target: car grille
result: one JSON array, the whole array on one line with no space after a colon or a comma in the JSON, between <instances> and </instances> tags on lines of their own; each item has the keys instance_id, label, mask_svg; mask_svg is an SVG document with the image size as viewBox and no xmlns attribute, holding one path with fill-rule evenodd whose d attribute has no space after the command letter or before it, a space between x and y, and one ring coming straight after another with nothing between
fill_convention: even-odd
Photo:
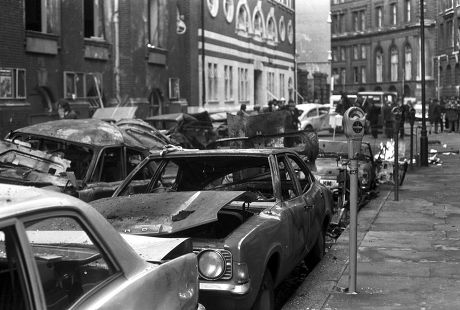
<instances>
[{"instance_id":1,"label":"car grille","mask_svg":"<svg viewBox=\"0 0 460 310\"><path fill-rule=\"evenodd\" d=\"M232 278L232 255L230 251L222 249L211 249L220 253L224 259L225 263L225 271L223 275L218 279L216 280L228 280ZM211 250L208 248L204 248L202 249L194 249L193 252L197 255L203 250Z\"/></svg>"}]
</instances>

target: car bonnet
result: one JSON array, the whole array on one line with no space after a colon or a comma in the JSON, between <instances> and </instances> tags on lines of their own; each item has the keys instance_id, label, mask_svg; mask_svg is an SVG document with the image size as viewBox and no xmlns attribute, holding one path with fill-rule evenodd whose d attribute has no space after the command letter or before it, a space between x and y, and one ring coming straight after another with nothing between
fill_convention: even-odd
<instances>
[{"instance_id":1,"label":"car bonnet","mask_svg":"<svg viewBox=\"0 0 460 310\"><path fill-rule=\"evenodd\" d=\"M120 232L136 234L167 234L176 232L217 221L217 214L220 209L232 201L238 199L245 200L245 191L191 191L189 192L170 192L150 194L143 194L127 196L107 198L91 202L92 205Z\"/></svg>"}]
</instances>

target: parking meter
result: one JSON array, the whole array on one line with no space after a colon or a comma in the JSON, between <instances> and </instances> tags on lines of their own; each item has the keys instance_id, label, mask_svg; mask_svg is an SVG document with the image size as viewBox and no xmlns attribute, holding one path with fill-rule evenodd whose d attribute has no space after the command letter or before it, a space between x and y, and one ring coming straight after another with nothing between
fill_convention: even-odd
<instances>
[{"instance_id":1,"label":"parking meter","mask_svg":"<svg viewBox=\"0 0 460 310\"><path fill-rule=\"evenodd\" d=\"M414 108L412 108L409 110L409 114L410 132L410 167L413 168L413 146L414 142L413 139L413 135L415 119L415 112L416 112Z\"/></svg>"},{"instance_id":2,"label":"parking meter","mask_svg":"<svg viewBox=\"0 0 460 310\"><path fill-rule=\"evenodd\" d=\"M349 159L355 158L356 154L360 152L362 140L364 135L365 127L365 115L364 111L360 108L356 107L350 107L344 114L342 122L345 134L347 138L349 147L348 150Z\"/></svg>"},{"instance_id":3,"label":"parking meter","mask_svg":"<svg viewBox=\"0 0 460 310\"><path fill-rule=\"evenodd\" d=\"M350 261L349 284L348 292L354 294L356 291L357 263L357 211L358 189L358 160L356 154L360 152L362 141L364 135L365 117L365 113L361 108L355 107L350 107L344 114L342 123L348 142L348 152L350 163L350 167L349 171L350 175L350 220L349 253Z\"/></svg>"},{"instance_id":4,"label":"parking meter","mask_svg":"<svg viewBox=\"0 0 460 310\"><path fill-rule=\"evenodd\" d=\"M391 111L393 115L395 121L396 135L395 133L394 161L394 166L393 164L394 169L393 173L394 185L394 200L397 201L399 200L399 157L398 159L399 151L399 141L398 136L399 138L400 123L402 115L402 110L398 107L394 107Z\"/></svg>"}]
</instances>

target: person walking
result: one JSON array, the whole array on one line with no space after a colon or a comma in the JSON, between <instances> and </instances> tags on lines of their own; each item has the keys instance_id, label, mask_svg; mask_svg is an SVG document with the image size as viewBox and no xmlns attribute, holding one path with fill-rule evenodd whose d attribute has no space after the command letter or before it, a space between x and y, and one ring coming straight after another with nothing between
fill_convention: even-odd
<instances>
[{"instance_id":1,"label":"person walking","mask_svg":"<svg viewBox=\"0 0 460 310\"><path fill-rule=\"evenodd\" d=\"M433 126L434 124L434 133L437 134L438 132L438 127L441 120L441 108L439 104L437 99L432 99L429 105L428 116L430 123L429 134L433 133L432 132Z\"/></svg>"},{"instance_id":2,"label":"person walking","mask_svg":"<svg viewBox=\"0 0 460 310\"><path fill-rule=\"evenodd\" d=\"M379 107L377 107L373 101L369 105L366 112L367 112L366 116L369 122L371 130L371 134L375 140L378 136L378 132L379 112Z\"/></svg>"},{"instance_id":3,"label":"person walking","mask_svg":"<svg viewBox=\"0 0 460 310\"><path fill-rule=\"evenodd\" d=\"M242 103L244 104L241 104L240 109L237 113L238 116L246 116L250 115L246 112L246 104Z\"/></svg>"}]
</instances>

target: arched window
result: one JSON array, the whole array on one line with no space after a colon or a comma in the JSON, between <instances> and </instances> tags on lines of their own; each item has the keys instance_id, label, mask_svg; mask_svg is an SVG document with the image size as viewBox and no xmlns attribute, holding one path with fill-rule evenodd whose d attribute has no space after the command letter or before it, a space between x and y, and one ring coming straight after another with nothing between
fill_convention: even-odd
<instances>
[{"instance_id":1,"label":"arched window","mask_svg":"<svg viewBox=\"0 0 460 310\"><path fill-rule=\"evenodd\" d=\"M456 86L459 86L460 84L460 65L458 62L455 66L455 78L454 82Z\"/></svg>"},{"instance_id":2,"label":"arched window","mask_svg":"<svg viewBox=\"0 0 460 310\"><path fill-rule=\"evenodd\" d=\"M249 18L249 13L247 8L245 5L241 5L238 11L238 19L236 24L237 26L237 30L242 31L247 33L250 29Z\"/></svg>"},{"instance_id":3,"label":"arched window","mask_svg":"<svg viewBox=\"0 0 460 310\"><path fill-rule=\"evenodd\" d=\"M267 21L267 39L272 40L270 41L275 41L276 35L276 24L274 18L271 16L270 16Z\"/></svg>"},{"instance_id":4,"label":"arched window","mask_svg":"<svg viewBox=\"0 0 460 310\"><path fill-rule=\"evenodd\" d=\"M412 50L410 46L408 44L405 48L405 67L404 65L405 71L405 80L411 80L412 78L412 70L411 72L412 66Z\"/></svg>"},{"instance_id":5,"label":"arched window","mask_svg":"<svg viewBox=\"0 0 460 310\"><path fill-rule=\"evenodd\" d=\"M234 11L234 0L224 0L223 8L226 19L228 23L231 23L233 21Z\"/></svg>"},{"instance_id":6,"label":"arched window","mask_svg":"<svg viewBox=\"0 0 460 310\"><path fill-rule=\"evenodd\" d=\"M382 82L383 80L383 53L381 49L380 49L376 51L376 59L375 57L376 65L376 82Z\"/></svg>"},{"instance_id":7,"label":"arched window","mask_svg":"<svg viewBox=\"0 0 460 310\"><path fill-rule=\"evenodd\" d=\"M279 32L281 41L285 41L286 33L286 28L284 20L284 16L281 16L279 22Z\"/></svg>"},{"instance_id":8,"label":"arched window","mask_svg":"<svg viewBox=\"0 0 460 310\"><path fill-rule=\"evenodd\" d=\"M398 52L396 48L397 47L392 47L390 51L391 58L390 75L390 80L393 81L397 81L398 79L398 73L399 61Z\"/></svg>"},{"instance_id":9,"label":"arched window","mask_svg":"<svg viewBox=\"0 0 460 310\"><path fill-rule=\"evenodd\" d=\"M264 31L263 18L259 10L254 13L253 27L254 25L254 34L259 37L262 37L264 33Z\"/></svg>"}]
</instances>

